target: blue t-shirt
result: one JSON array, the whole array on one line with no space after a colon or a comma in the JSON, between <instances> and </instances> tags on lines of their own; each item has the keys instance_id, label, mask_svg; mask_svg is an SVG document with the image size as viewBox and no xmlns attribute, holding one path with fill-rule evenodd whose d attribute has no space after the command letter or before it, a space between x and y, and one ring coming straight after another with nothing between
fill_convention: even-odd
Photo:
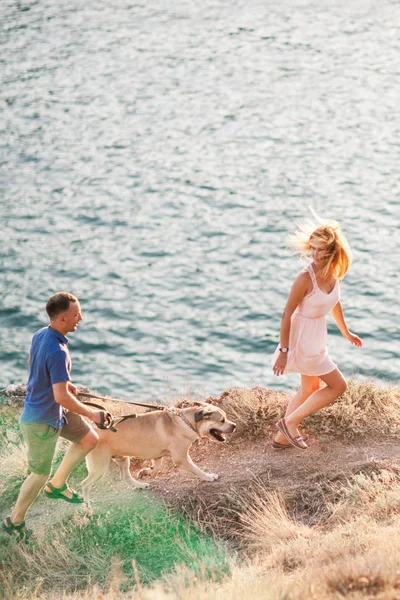
<instances>
[{"instance_id":1,"label":"blue t-shirt","mask_svg":"<svg viewBox=\"0 0 400 600\"><path fill-rule=\"evenodd\" d=\"M57 429L62 428L66 421L64 414L63 407L55 401L53 392L52 385L61 382L70 381L71 360L68 348L68 338L49 326L40 330L33 336L30 354L30 373L27 388L27 394L24 405L24 409L20 421L27 423L41 423L50 425Z\"/></svg>"}]
</instances>

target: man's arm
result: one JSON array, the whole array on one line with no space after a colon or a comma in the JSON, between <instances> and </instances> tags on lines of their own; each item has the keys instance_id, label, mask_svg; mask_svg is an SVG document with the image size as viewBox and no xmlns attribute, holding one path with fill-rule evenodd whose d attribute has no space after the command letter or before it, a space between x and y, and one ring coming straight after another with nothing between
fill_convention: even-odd
<instances>
[{"instance_id":1,"label":"man's arm","mask_svg":"<svg viewBox=\"0 0 400 600\"><path fill-rule=\"evenodd\" d=\"M52 385L54 397L56 402L68 410L88 418L97 424L101 424L101 411L91 409L77 399L70 390L69 387L72 384L68 381L57 383Z\"/></svg>"},{"instance_id":2,"label":"man's arm","mask_svg":"<svg viewBox=\"0 0 400 600\"><path fill-rule=\"evenodd\" d=\"M70 392L75 396L77 396L78 395L78 391L77 387L70 382L68 382L68 388L69 392Z\"/></svg>"}]
</instances>

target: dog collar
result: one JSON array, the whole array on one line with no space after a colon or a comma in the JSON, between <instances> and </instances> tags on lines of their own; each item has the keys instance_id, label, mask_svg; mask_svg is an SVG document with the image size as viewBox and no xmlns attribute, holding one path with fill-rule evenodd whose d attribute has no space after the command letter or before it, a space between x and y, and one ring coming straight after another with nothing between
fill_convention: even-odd
<instances>
[{"instance_id":1,"label":"dog collar","mask_svg":"<svg viewBox=\"0 0 400 600\"><path fill-rule=\"evenodd\" d=\"M185 416L180 412L176 412L175 414L177 414L191 429L195 432L198 437L199 435L197 431Z\"/></svg>"}]
</instances>

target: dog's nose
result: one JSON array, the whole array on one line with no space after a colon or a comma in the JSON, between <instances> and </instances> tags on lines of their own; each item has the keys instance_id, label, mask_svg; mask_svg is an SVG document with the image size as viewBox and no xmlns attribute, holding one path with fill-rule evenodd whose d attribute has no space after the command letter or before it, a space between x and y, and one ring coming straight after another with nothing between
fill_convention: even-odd
<instances>
[{"instance_id":1,"label":"dog's nose","mask_svg":"<svg viewBox=\"0 0 400 600\"><path fill-rule=\"evenodd\" d=\"M233 432L236 428L236 423L234 423L232 422L231 426L232 424L232 430Z\"/></svg>"}]
</instances>

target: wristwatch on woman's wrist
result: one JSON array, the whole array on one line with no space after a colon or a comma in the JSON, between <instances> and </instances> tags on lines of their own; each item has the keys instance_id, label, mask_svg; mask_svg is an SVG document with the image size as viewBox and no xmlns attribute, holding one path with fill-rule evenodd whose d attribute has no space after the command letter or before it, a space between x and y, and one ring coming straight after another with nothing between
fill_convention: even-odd
<instances>
[{"instance_id":1,"label":"wristwatch on woman's wrist","mask_svg":"<svg viewBox=\"0 0 400 600\"><path fill-rule=\"evenodd\" d=\"M289 349L288 347L281 347L280 346L279 351L284 354L288 353Z\"/></svg>"}]
</instances>

